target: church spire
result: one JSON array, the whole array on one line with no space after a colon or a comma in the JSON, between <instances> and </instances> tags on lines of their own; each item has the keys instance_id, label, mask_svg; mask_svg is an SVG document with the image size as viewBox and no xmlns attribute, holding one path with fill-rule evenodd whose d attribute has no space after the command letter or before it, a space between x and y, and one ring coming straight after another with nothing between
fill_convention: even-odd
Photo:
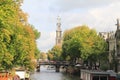
<instances>
[{"instance_id":1,"label":"church spire","mask_svg":"<svg viewBox=\"0 0 120 80\"><path fill-rule=\"evenodd\" d=\"M119 19L117 19L117 25L116 23L117 29L118 31L120 28Z\"/></svg>"},{"instance_id":2,"label":"church spire","mask_svg":"<svg viewBox=\"0 0 120 80\"><path fill-rule=\"evenodd\" d=\"M61 31L61 19L58 15L57 20L57 31Z\"/></svg>"},{"instance_id":3,"label":"church spire","mask_svg":"<svg viewBox=\"0 0 120 80\"><path fill-rule=\"evenodd\" d=\"M61 46L62 44L62 36L61 23L61 19L58 15L57 19L57 23L56 26L57 24L56 37L56 45Z\"/></svg>"}]
</instances>

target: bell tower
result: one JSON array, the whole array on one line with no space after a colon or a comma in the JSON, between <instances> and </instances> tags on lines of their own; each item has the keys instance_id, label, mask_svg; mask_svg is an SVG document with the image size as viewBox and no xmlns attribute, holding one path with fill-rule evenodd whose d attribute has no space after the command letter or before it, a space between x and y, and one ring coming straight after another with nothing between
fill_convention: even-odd
<instances>
[{"instance_id":1,"label":"bell tower","mask_svg":"<svg viewBox=\"0 0 120 80\"><path fill-rule=\"evenodd\" d=\"M57 20L57 22L56 26L57 24L56 37L56 44L57 46L61 46L62 44L62 36L61 23L61 19L58 15Z\"/></svg>"}]
</instances>

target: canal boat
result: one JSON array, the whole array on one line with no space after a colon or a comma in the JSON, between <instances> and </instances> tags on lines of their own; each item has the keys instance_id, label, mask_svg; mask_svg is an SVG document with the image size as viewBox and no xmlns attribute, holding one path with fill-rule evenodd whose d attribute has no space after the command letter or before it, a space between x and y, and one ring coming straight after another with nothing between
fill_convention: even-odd
<instances>
[{"instance_id":1,"label":"canal boat","mask_svg":"<svg viewBox=\"0 0 120 80\"><path fill-rule=\"evenodd\" d=\"M47 68L47 70L55 70L55 66L49 65Z\"/></svg>"},{"instance_id":2,"label":"canal boat","mask_svg":"<svg viewBox=\"0 0 120 80\"><path fill-rule=\"evenodd\" d=\"M93 70L81 70L81 75L80 79L83 80L117 80L116 77L115 73L113 76L113 73L103 71Z\"/></svg>"}]
</instances>

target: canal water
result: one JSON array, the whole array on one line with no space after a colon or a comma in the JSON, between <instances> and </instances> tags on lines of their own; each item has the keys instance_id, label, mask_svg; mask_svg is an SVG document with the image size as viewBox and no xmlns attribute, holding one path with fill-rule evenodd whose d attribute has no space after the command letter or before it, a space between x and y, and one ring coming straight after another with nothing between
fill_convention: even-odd
<instances>
[{"instance_id":1,"label":"canal water","mask_svg":"<svg viewBox=\"0 0 120 80\"><path fill-rule=\"evenodd\" d=\"M41 71L39 72L35 72L32 74L31 75L31 80L79 80L81 79L77 76L75 76L71 75L71 76L62 72L55 72L55 70L53 69L48 69L47 70L48 66L41 66L40 70L41 68Z\"/></svg>"}]
</instances>

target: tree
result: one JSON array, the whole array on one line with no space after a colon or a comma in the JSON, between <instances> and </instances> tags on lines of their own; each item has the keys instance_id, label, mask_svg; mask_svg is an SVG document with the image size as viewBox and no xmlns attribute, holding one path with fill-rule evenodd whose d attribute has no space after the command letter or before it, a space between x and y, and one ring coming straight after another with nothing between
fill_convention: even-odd
<instances>
[{"instance_id":1,"label":"tree","mask_svg":"<svg viewBox=\"0 0 120 80\"><path fill-rule=\"evenodd\" d=\"M39 38L40 33L30 25L27 21L27 14L26 14L22 11L20 7L22 3L22 0L0 0L0 32L0 50L1 48L0 55L0 68L3 69L8 70L13 68L17 66L21 66L27 68L32 69L34 68L33 61L35 59L35 55L37 55L37 49L36 42L35 40Z\"/></svg>"},{"instance_id":2,"label":"tree","mask_svg":"<svg viewBox=\"0 0 120 80\"><path fill-rule=\"evenodd\" d=\"M106 48L105 43L105 41L97 35L97 32L93 29L89 29L89 27L84 25L83 26L79 26L72 29L68 30L65 31L63 36L63 40L62 51L63 49L62 55L64 58L65 60L68 56L69 57L71 61L75 62L77 58L82 58L83 60L87 60L89 57L90 56L94 54L97 55L102 53L105 52L105 46Z\"/></svg>"},{"instance_id":3,"label":"tree","mask_svg":"<svg viewBox=\"0 0 120 80\"><path fill-rule=\"evenodd\" d=\"M89 66L92 66L90 67L94 66L96 70L96 66L100 67L100 63L103 63L103 61L106 62L107 65L108 59L108 55L107 48L107 44L105 40L101 37L99 35L95 38L93 48L93 53L90 55L89 56L87 59L88 63L89 61Z\"/></svg>"},{"instance_id":4,"label":"tree","mask_svg":"<svg viewBox=\"0 0 120 80\"><path fill-rule=\"evenodd\" d=\"M48 60L53 60L54 55L52 54L50 50L47 52L48 58Z\"/></svg>"},{"instance_id":5,"label":"tree","mask_svg":"<svg viewBox=\"0 0 120 80\"><path fill-rule=\"evenodd\" d=\"M47 54L43 52L41 52L40 55L40 59L44 60L43 61L47 60Z\"/></svg>"},{"instance_id":6,"label":"tree","mask_svg":"<svg viewBox=\"0 0 120 80\"><path fill-rule=\"evenodd\" d=\"M55 61L60 60L61 60L61 54L62 50L61 47L56 45L56 46L53 47L48 53L48 59L53 60L57 60Z\"/></svg>"}]
</instances>

